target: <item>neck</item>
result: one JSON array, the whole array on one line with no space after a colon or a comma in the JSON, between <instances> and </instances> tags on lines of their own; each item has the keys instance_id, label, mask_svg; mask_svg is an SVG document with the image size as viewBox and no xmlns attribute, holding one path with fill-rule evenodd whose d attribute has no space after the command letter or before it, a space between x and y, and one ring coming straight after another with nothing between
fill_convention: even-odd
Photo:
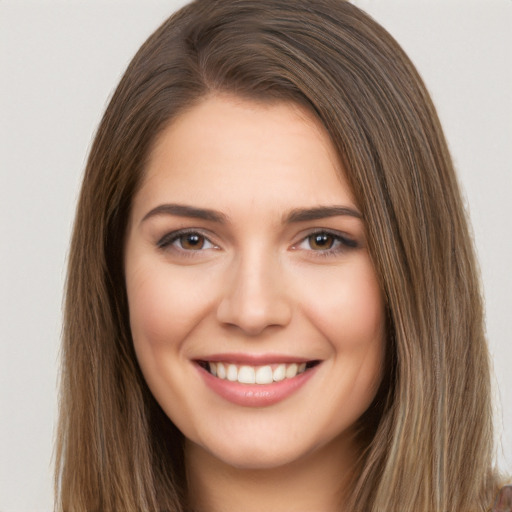
<instances>
[{"instance_id":1,"label":"neck","mask_svg":"<svg viewBox=\"0 0 512 512\"><path fill-rule=\"evenodd\" d=\"M337 440L285 466L261 469L239 469L226 464L196 444L187 440L185 448L189 497L193 512L260 512L264 510L268 512L337 512L344 511L344 497L353 477L357 459L355 451L348 443Z\"/></svg>"}]
</instances>

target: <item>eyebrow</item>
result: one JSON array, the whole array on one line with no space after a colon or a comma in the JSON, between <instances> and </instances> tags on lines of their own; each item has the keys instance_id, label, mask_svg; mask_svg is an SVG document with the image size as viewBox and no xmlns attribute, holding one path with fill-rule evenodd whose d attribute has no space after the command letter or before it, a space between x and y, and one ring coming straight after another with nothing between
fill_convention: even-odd
<instances>
[{"instance_id":1,"label":"eyebrow","mask_svg":"<svg viewBox=\"0 0 512 512\"><path fill-rule=\"evenodd\" d=\"M175 204L162 204L149 211L143 218L141 222L145 222L148 218L159 215L171 215L183 217L193 218L221 223L227 223L227 217L222 213L214 210L194 207L185 205Z\"/></svg>"},{"instance_id":2,"label":"eyebrow","mask_svg":"<svg viewBox=\"0 0 512 512\"><path fill-rule=\"evenodd\" d=\"M228 222L228 217L224 214L215 210L177 204L162 204L149 211L143 218L141 223L154 216L163 215L169 215L192 218L215 222L224 224ZM294 209L284 217L284 224L296 223L309 221L338 216L350 216L358 219L362 219L362 214L356 209L344 206L321 206L323 207L304 208Z\"/></svg>"},{"instance_id":3,"label":"eyebrow","mask_svg":"<svg viewBox=\"0 0 512 512\"><path fill-rule=\"evenodd\" d=\"M325 218L339 216L350 216L358 219L362 219L362 214L356 209L344 206L326 206L324 207L320 207L300 209L294 209L285 217L285 223L294 223L315 220L319 220Z\"/></svg>"}]
</instances>

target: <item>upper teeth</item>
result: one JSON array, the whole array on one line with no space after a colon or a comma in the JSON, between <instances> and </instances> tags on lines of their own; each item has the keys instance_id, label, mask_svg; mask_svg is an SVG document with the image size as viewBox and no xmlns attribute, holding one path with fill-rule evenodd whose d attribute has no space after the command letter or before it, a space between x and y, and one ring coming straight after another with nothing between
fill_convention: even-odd
<instances>
[{"instance_id":1,"label":"upper teeth","mask_svg":"<svg viewBox=\"0 0 512 512\"><path fill-rule=\"evenodd\" d=\"M288 378L292 378L306 370L306 363L279 364L273 368L269 365L261 366L257 367L245 365L238 365L230 363L216 362L209 362L209 372L221 379L226 379L233 382L237 382L245 384L269 384L283 380Z\"/></svg>"}]
</instances>

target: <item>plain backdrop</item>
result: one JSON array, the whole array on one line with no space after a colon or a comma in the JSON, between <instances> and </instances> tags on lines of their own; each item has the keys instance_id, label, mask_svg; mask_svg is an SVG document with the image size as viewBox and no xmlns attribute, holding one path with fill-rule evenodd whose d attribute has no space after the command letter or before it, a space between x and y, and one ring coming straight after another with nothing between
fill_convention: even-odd
<instances>
[{"instance_id":1,"label":"plain backdrop","mask_svg":"<svg viewBox=\"0 0 512 512\"><path fill-rule=\"evenodd\" d=\"M42 0L0 0L0 372L0 512L34 512L52 509L52 455L57 397L58 355L61 326L61 305L67 250L80 181L91 140L107 102L129 60L146 37L184 1ZM488 335L496 373L497 423L503 448L498 455L501 467L512 472L512 221L511 208L512 200L512 0L355 0L395 36L412 58L426 82L441 117L467 202L481 265L487 308Z\"/></svg>"}]
</instances>

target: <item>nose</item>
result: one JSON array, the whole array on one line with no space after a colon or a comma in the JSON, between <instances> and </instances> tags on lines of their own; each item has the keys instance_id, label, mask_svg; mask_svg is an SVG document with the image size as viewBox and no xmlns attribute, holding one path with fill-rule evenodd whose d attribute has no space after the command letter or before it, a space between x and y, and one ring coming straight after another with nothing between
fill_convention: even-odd
<instances>
[{"instance_id":1,"label":"nose","mask_svg":"<svg viewBox=\"0 0 512 512\"><path fill-rule=\"evenodd\" d=\"M217 309L217 320L223 324L236 327L249 336L257 336L270 327L284 327L290 322L292 315L292 305L285 284L282 270L276 258L266 254L260 249L253 254L245 257L240 257L231 264L225 284L225 288Z\"/></svg>"}]
</instances>

